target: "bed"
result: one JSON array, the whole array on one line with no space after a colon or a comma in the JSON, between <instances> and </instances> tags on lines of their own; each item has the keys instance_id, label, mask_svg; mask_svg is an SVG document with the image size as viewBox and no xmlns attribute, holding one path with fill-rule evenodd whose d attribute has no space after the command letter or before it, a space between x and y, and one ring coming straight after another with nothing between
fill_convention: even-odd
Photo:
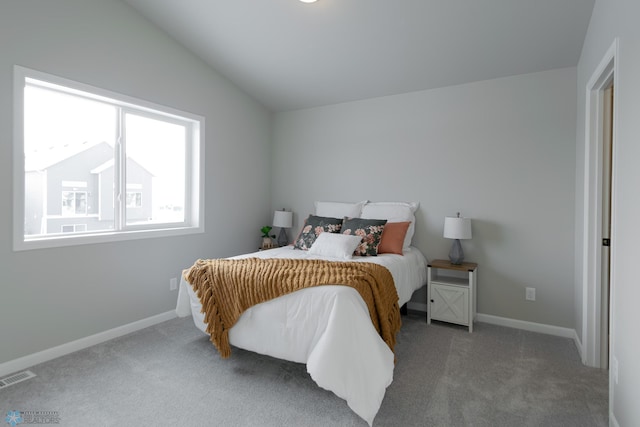
<instances>
[{"instance_id":1,"label":"bed","mask_svg":"<svg viewBox=\"0 0 640 427\"><path fill-rule=\"evenodd\" d=\"M371 425L381 405L386 389L392 383L394 366L394 354L375 329L371 321L368 308L360 294L354 288L338 285L326 285L304 289L258 304L246 310L229 331L229 341L232 346L286 360L306 364L308 373L319 386L331 391L344 400L353 411ZM384 266L391 274L397 291L400 307L409 301L413 293L426 283L426 258L417 248L403 245L401 253L382 253L375 256L354 256L348 260L354 262L371 262ZM235 256L230 259L258 258L315 259L334 261L345 261L336 254L315 250L300 250L292 246L288 246ZM206 328L200 300L186 279L182 277L179 289L177 313L181 317L192 316L195 325L205 333Z\"/></svg>"}]
</instances>

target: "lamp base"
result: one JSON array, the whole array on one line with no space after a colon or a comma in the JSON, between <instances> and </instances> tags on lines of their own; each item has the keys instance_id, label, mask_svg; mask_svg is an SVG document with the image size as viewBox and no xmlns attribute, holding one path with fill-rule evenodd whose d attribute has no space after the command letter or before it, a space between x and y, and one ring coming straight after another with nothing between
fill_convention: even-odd
<instances>
[{"instance_id":1,"label":"lamp base","mask_svg":"<svg viewBox=\"0 0 640 427\"><path fill-rule=\"evenodd\" d=\"M280 232L277 239L278 246L281 247L287 246L289 242L288 243L288 238L286 233L285 228L280 228Z\"/></svg>"},{"instance_id":2,"label":"lamp base","mask_svg":"<svg viewBox=\"0 0 640 427\"><path fill-rule=\"evenodd\" d=\"M449 254L449 258L451 263L455 265L461 265L464 259L464 255L462 247L459 239L454 239Z\"/></svg>"}]
</instances>

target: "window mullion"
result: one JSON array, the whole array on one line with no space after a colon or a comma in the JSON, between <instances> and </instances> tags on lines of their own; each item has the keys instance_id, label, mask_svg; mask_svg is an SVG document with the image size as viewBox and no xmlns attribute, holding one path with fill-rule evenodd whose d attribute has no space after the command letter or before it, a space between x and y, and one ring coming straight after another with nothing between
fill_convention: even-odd
<instances>
[{"instance_id":1,"label":"window mullion","mask_svg":"<svg viewBox=\"0 0 640 427\"><path fill-rule=\"evenodd\" d=\"M115 221L114 225L116 230L124 230L126 222L126 208L125 204L126 190L126 142L125 119L125 113L122 107L117 109L117 134L116 143L114 149L114 207L115 213L114 217Z\"/></svg>"}]
</instances>

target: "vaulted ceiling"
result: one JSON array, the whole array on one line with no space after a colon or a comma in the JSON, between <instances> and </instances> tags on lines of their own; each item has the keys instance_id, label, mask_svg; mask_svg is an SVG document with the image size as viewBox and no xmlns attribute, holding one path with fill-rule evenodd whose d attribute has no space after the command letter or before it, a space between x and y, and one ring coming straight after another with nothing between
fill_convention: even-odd
<instances>
[{"instance_id":1,"label":"vaulted ceiling","mask_svg":"<svg viewBox=\"0 0 640 427\"><path fill-rule=\"evenodd\" d=\"M284 111L434 88L577 65L595 0L322 0L309 4L294 0L124 0L242 89L272 111Z\"/></svg>"}]
</instances>

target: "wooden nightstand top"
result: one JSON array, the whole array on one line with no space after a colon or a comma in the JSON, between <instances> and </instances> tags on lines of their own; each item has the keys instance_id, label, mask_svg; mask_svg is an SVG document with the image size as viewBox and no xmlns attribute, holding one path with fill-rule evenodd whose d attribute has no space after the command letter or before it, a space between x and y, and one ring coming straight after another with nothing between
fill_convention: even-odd
<instances>
[{"instance_id":1,"label":"wooden nightstand top","mask_svg":"<svg viewBox=\"0 0 640 427\"><path fill-rule=\"evenodd\" d=\"M439 268L460 271L473 271L477 268L478 264L470 262L464 262L458 265L452 263L448 260L434 260L430 262L429 261L428 266L434 268Z\"/></svg>"}]
</instances>

